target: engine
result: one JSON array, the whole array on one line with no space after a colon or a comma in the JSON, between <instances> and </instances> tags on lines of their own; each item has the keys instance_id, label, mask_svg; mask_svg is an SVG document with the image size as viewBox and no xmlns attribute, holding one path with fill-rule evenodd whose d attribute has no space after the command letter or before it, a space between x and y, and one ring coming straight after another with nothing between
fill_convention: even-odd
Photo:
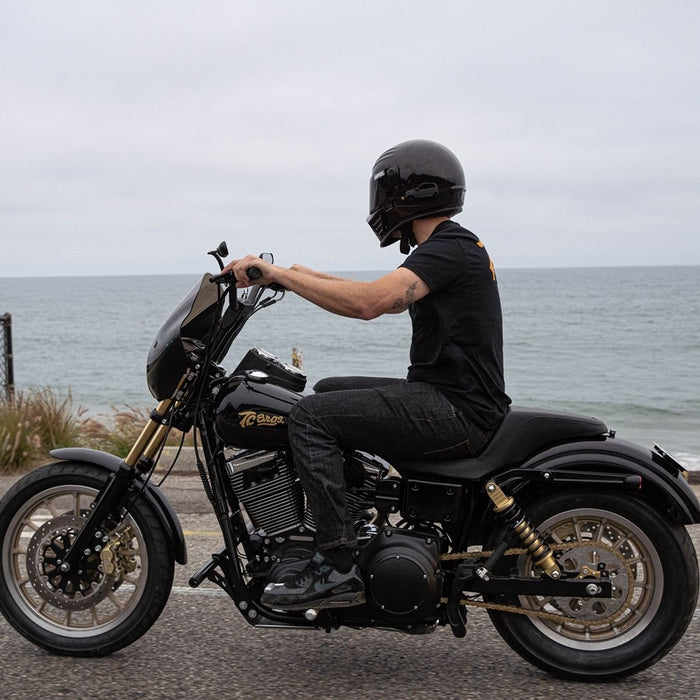
<instances>
[{"instance_id":1,"label":"engine","mask_svg":"<svg viewBox=\"0 0 700 700\"><path fill-rule=\"evenodd\" d=\"M304 521L305 503L303 489L291 464L283 453L276 452L248 450L238 454L228 461L226 465L233 491L247 513L253 529L270 537L286 531L299 528Z\"/></svg>"},{"instance_id":2,"label":"engine","mask_svg":"<svg viewBox=\"0 0 700 700\"><path fill-rule=\"evenodd\" d=\"M420 629L430 631L436 619L443 578L440 563L441 535L436 529L412 530L394 527L378 527L369 523L376 495L377 483L387 474L387 467L360 452L345 455L346 496L349 510L358 530L358 545L355 555L365 581L367 601L365 605L348 608L341 613L350 620L371 620L409 631ZM263 583L282 579L299 571L314 553L314 520L306 508L303 489L288 455L284 451L244 450L235 453L226 464L232 488L250 521L252 554L248 561L247 573Z\"/></svg>"},{"instance_id":3,"label":"engine","mask_svg":"<svg viewBox=\"0 0 700 700\"><path fill-rule=\"evenodd\" d=\"M274 452L262 450L245 450L234 454L227 462L227 470L234 493L247 512L253 529L268 537L276 536L293 531L315 530L313 519L306 509L303 489L288 455L284 452ZM353 521L360 523L366 519L374 505L376 485L380 478L386 474L387 468L379 462L359 453L345 455L345 476L347 487L347 505Z\"/></svg>"}]
</instances>

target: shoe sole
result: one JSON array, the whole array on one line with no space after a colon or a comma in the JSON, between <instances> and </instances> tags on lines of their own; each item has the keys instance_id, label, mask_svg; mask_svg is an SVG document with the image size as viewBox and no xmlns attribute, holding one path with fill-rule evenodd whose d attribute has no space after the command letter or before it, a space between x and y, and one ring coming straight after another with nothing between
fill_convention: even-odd
<instances>
[{"instance_id":1,"label":"shoe sole","mask_svg":"<svg viewBox=\"0 0 700 700\"><path fill-rule=\"evenodd\" d=\"M340 607L349 607L364 604L366 601L365 592L354 592L330 597L318 600L301 603L281 604L283 603L263 603L273 609L286 611L299 610L306 610L310 609L317 610Z\"/></svg>"}]
</instances>

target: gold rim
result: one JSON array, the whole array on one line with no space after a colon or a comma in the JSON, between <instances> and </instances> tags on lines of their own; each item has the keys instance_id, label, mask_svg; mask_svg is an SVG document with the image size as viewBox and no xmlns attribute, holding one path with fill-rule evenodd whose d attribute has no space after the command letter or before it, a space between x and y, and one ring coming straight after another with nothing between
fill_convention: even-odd
<instances>
[{"instance_id":1,"label":"gold rim","mask_svg":"<svg viewBox=\"0 0 700 700\"><path fill-rule=\"evenodd\" d=\"M75 484L55 487L41 492L26 502L11 521L3 546L3 566L13 577L7 582L10 594L21 611L32 621L46 631L66 636L89 636L101 634L117 626L135 607L143 594L148 568L148 560L142 533L132 518L128 515L114 531L99 534L90 552L83 557L79 568L71 576L62 572L60 566L62 554L72 542L83 523L97 494L95 489Z\"/></svg>"}]
</instances>

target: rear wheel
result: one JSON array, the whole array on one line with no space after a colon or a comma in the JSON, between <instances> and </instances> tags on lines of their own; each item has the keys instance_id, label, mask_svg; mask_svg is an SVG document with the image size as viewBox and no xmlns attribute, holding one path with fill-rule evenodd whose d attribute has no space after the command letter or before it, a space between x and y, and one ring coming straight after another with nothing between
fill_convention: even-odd
<instances>
[{"instance_id":1,"label":"rear wheel","mask_svg":"<svg viewBox=\"0 0 700 700\"><path fill-rule=\"evenodd\" d=\"M20 480L0 501L0 609L12 626L33 643L54 653L79 656L100 656L116 651L139 638L156 620L168 600L175 565L159 519L144 499L138 497L126 506L119 524L104 527L93 544L85 550L78 566L67 572L61 570L61 558L74 540L107 476L103 470L87 465L68 462L41 468Z\"/></svg>"},{"instance_id":2,"label":"rear wheel","mask_svg":"<svg viewBox=\"0 0 700 700\"><path fill-rule=\"evenodd\" d=\"M592 492L575 494L558 494L526 508L528 517L548 543L555 546L555 555L563 571L579 572L584 566L609 578L613 585L613 597L609 599L522 596L518 598L496 596L489 600L539 611L541 617L490 610L491 619L502 637L524 659L555 675L582 680L606 680L633 674L655 663L681 639L693 616L698 594L698 565L693 545L684 527L667 521L647 504L628 496ZM539 575L528 555L504 558L501 563L502 572L515 566L521 576Z\"/></svg>"}]
</instances>

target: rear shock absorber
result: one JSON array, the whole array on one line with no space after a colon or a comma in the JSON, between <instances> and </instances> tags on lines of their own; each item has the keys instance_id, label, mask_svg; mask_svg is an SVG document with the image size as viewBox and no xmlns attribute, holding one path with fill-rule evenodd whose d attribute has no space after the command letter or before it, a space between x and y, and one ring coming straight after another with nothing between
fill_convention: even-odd
<instances>
[{"instance_id":1,"label":"rear shock absorber","mask_svg":"<svg viewBox=\"0 0 700 700\"><path fill-rule=\"evenodd\" d=\"M486 492L494 504L494 512L505 520L514 531L533 557L535 565L539 567L552 579L560 579L561 571L549 547L533 527L512 496L507 496L495 482L491 481L486 484Z\"/></svg>"}]
</instances>

